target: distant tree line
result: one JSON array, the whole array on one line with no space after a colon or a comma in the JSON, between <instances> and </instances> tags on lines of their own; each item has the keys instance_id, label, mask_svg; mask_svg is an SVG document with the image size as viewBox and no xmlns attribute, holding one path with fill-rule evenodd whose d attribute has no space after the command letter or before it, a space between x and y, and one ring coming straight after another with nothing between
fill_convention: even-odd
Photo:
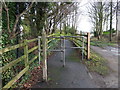
<instances>
[{"instance_id":1,"label":"distant tree line","mask_svg":"<svg viewBox=\"0 0 120 90\"><path fill-rule=\"evenodd\" d=\"M112 28L113 20L117 21L116 22L116 26L115 31L116 29L116 34L118 37L118 27L117 29L118 23L118 14L120 13L118 13L120 9L120 1L117 0L117 2L113 2L112 0L110 2L106 2L106 1L90 3L90 6L88 10L89 16L91 21L93 25L93 28L94 36L98 38L99 39L97 40L102 39L103 31L106 27L106 31L110 30L108 31L110 32L109 36L109 40L112 41L112 37L113 33L112 31L113 27Z\"/></svg>"}]
</instances>

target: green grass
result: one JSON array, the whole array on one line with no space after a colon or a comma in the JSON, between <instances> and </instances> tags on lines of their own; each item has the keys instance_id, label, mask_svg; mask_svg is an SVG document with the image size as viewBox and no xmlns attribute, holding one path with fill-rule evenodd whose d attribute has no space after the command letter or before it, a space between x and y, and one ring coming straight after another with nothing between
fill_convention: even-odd
<instances>
[{"instance_id":1,"label":"green grass","mask_svg":"<svg viewBox=\"0 0 120 90\"><path fill-rule=\"evenodd\" d=\"M98 40L94 38L93 40L92 38L90 44L94 46L103 47L109 46L113 46L113 47L117 45L117 43L111 42L110 42L107 40L106 39Z\"/></svg>"},{"instance_id":2,"label":"green grass","mask_svg":"<svg viewBox=\"0 0 120 90\"><path fill-rule=\"evenodd\" d=\"M102 35L109 35L111 33L107 31L106 31L102 33L104 34Z\"/></svg>"},{"instance_id":3,"label":"green grass","mask_svg":"<svg viewBox=\"0 0 120 90\"><path fill-rule=\"evenodd\" d=\"M105 32L104 30L103 35L109 35L110 34L110 30L106 31ZM113 29L112 28L112 33L115 33L117 31Z\"/></svg>"},{"instance_id":4,"label":"green grass","mask_svg":"<svg viewBox=\"0 0 120 90\"><path fill-rule=\"evenodd\" d=\"M102 47L111 46L115 46L115 44L113 43L108 43L110 42L106 43L108 42L96 41L91 41L91 43L90 44L94 46Z\"/></svg>"},{"instance_id":5,"label":"green grass","mask_svg":"<svg viewBox=\"0 0 120 90\"><path fill-rule=\"evenodd\" d=\"M84 62L90 71L95 72L96 72L101 75L106 76L108 73L109 75L109 69L107 65L107 60L106 60L102 57L93 51L91 51L91 53L90 60L83 60L86 62Z\"/></svg>"}]
</instances>

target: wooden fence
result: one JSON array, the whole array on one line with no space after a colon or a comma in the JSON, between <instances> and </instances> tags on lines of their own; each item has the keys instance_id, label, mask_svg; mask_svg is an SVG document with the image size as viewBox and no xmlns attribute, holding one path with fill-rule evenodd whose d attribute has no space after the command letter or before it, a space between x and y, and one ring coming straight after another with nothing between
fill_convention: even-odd
<instances>
[{"instance_id":1,"label":"wooden fence","mask_svg":"<svg viewBox=\"0 0 120 90\"><path fill-rule=\"evenodd\" d=\"M39 37L31 40L24 40L24 43L19 44L5 48L1 49L0 52L1 55L6 52L17 49L17 48L24 47L24 55L20 57L15 60L14 60L2 67L0 67L0 73L1 73L12 67L18 63L22 61L24 61L25 67L22 71L21 71L10 81L4 86L2 87L5 88L9 88L22 76L26 73L26 75L29 69L29 65L37 59L38 61L39 59L39 63L40 65L40 60L42 55L43 70L43 80L47 81L47 51L50 47L51 46L47 46L49 42L50 43L52 41L51 38L48 42L47 39L48 41L47 37L49 37L54 36L54 34L49 36L46 36L45 32L44 34L43 32L42 36L37 36ZM86 50L87 59L91 58L90 57L90 34L88 32L88 34L83 36L87 37L86 45L85 52ZM35 56L30 60L28 59L29 55L29 53L33 52L35 50L38 49L38 54ZM28 49L28 44L32 42L35 42L33 41L38 41L38 45L33 47L34 48ZM76 41L78 40L82 40L80 39L79 39L75 38L77 39L72 39L76 46L80 46L80 44ZM41 43L42 40L42 45ZM41 49L42 46L42 51Z\"/></svg>"},{"instance_id":2,"label":"wooden fence","mask_svg":"<svg viewBox=\"0 0 120 90\"><path fill-rule=\"evenodd\" d=\"M51 46L47 47L47 44L51 42L52 40L47 41L47 38L46 33L42 33L42 36L37 36L39 37L34 39L28 40L27 39L23 41L25 42L23 43L12 46L6 48L0 49L0 55L2 55L2 54L12 50L14 50L18 48L24 47L24 55L20 57L15 60L14 60L7 64L1 67L0 68L0 73L3 74L1 73L12 67L18 63L22 61L24 61L25 67L22 71L21 71L11 80L4 86L2 87L3 89L6 88L6 89L11 87L18 79L26 73L26 75L28 71L30 66L29 65L36 60L39 60L39 65L41 60L43 64L43 80L47 81L47 49L51 48ZM35 50L38 49L38 54L35 56L30 60L28 59L29 55L29 53L33 52ZM38 41L38 45L33 47L34 48L28 49L28 44L32 42L35 42L33 41ZM48 36L54 36L54 34L50 35ZM42 61L41 59L42 56Z\"/></svg>"},{"instance_id":3,"label":"wooden fence","mask_svg":"<svg viewBox=\"0 0 120 90\"><path fill-rule=\"evenodd\" d=\"M21 47L24 47L24 55L20 57L15 60L14 60L2 67L0 67L0 73L1 73L12 67L18 63L24 60L25 67L22 71L18 72L20 73L18 74L10 81L4 86L2 87L5 88L9 88L23 75L29 70L29 65L33 62L38 58L38 55L34 56L31 60L28 60L29 53L33 52L34 50L38 49L39 46L36 46L29 50L28 49L28 45L31 41L32 42L39 40L39 38L34 38L36 39L28 40L24 40L24 43L19 44L5 48L4 48L0 50L0 54L2 54L9 51L14 50Z\"/></svg>"},{"instance_id":4,"label":"wooden fence","mask_svg":"<svg viewBox=\"0 0 120 90\"><path fill-rule=\"evenodd\" d=\"M81 49L84 54L89 61L90 57L90 33L85 34L84 35L82 34L77 34L77 36L82 36L82 38L76 38L72 39L73 43L77 46L80 47L84 47ZM78 42L81 41L83 43Z\"/></svg>"}]
</instances>

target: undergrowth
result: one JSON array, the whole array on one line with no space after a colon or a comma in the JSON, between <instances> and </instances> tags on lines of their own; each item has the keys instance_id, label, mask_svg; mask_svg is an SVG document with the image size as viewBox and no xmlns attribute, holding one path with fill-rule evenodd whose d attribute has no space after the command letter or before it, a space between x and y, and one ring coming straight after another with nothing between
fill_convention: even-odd
<instances>
[{"instance_id":1,"label":"undergrowth","mask_svg":"<svg viewBox=\"0 0 120 90\"><path fill-rule=\"evenodd\" d=\"M30 72L33 72L37 74L37 73L41 74L39 73L41 72L35 72L35 68L38 68L40 66L41 68L41 65L39 65L38 60L38 59L34 61L30 66L28 72L30 74L25 74L13 85L11 89L14 88L20 88L29 87L33 85L31 84L35 84L30 82L33 78L34 76L34 79L35 77L34 82L37 82L37 79L42 78L41 77L41 76L38 78L36 74L36 76L31 75L34 74ZM54 40L49 43L48 46L50 46L50 49L55 49L57 46L59 42L58 38L57 40ZM31 58L32 58L36 55L33 53L32 52L29 56L29 60L31 60ZM48 56L52 54L52 52L47 52L47 54ZM41 59L42 61L42 56ZM35 79L36 79L36 80L35 81Z\"/></svg>"},{"instance_id":2,"label":"undergrowth","mask_svg":"<svg viewBox=\"0 0 120 90\"><path fill-rule=\"evenodd\" d=\"M23 86L30 78L32 76L31 71L35 69L33 68L40 66L38 62L38 60L36 60L36 61L32 63L29 67L28 74L24 74L12 87L13 88L23 88Z\"/></svg>"}]
</instances>

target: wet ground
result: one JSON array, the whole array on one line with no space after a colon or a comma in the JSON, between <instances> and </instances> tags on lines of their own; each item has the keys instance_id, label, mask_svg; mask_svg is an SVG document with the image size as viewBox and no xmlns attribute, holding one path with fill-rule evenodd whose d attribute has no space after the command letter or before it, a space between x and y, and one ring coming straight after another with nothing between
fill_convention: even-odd
<instances>
[{"instance_id":1,"label":"wet ground","mask_svg":"<svg viewBox=\"0 0 120 90\"><path fill-rule=\"evenodd\" d=\"M118 47L116 47L108 46L104 48L108 51L109 51L114 55L118 57L120 54L120 50L119 52Z\"/></svg>"},{"instance_id":2,"label":"wet ground","mask_svg":"<svg viewBox=\"0 0 120 90\"><path fill-rule=\"evenodd\" d=\"M95 46L91 46L91 50L92 49L97 53L101 55L102 57L106 59L108 63L107 64L108 66L111 70L109 75L105 77L103 77L103 79L106 85L106 87L113 88L118 88L118 70L119 62L118 64L119 51L117 47L113 47L109 46L103 48L105 49Z\"/></svg>"},{"instance_id":3,"label":"wet ground","mask_svg":"<svg viewBox=\"0 0 120 90\"><path fill-rule=\"evenodd\" d=\"M78 52L74 49L66 49L66 60L65 58L66 62L66 64L64 68L63 66L63 62L61 62L61 57L60 52L57 52L50 57L48 61L48 81L47 83L43 82L38 83L34 86L32 87L35 88L98 88L99 86L98 84L97 86L91 75L88 71L85 65L80 62L80 56ZM66 46L69 47L73 46L73 45L70 41L66 40Z\"/></svg>"}]
</instances>

